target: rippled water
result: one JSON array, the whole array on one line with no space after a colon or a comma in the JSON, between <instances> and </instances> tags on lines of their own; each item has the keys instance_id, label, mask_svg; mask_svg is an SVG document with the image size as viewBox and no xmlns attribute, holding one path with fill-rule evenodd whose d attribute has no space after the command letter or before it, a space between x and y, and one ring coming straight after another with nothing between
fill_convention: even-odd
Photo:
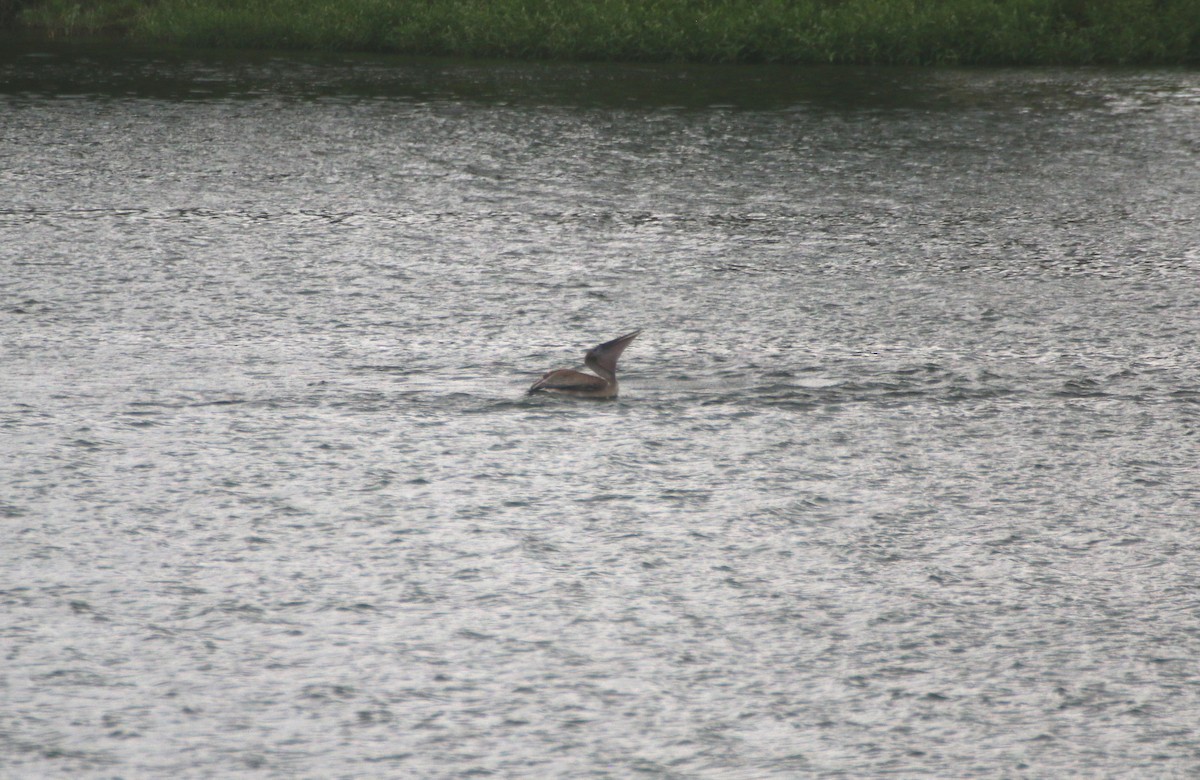
<instances>
[{"instance_id":1,"label":"rippled water","mask_svg":"<svg viewBox=\"0 0 1200 780\"><path fill-rule=\"evenodd\" d=\"M522 65L13 48L0 64L0 776L555 777L1185 776L1200 772L1200 544L1200 366L1200 73L1177 71L922 71ZM577 366L587 347L638 327L645 331L622 358L622 398L608 403L523 395L547 368Z\"/></svg>"}]
</instances>

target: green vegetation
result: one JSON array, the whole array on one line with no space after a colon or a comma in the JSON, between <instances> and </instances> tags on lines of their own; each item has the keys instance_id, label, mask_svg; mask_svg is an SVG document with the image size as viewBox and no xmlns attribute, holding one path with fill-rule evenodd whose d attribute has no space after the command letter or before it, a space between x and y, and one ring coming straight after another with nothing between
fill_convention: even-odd
<instances>
[{"instance_id":1,"label":"green vegetation","mask_svg":"<svg viewBox=\"0 0 1200 780\"><path fill-rule=\"evenodd\" d=\"M1200 0L141 0L0 0L0 18L8 17L7 25L61 37L107 34L138 41L214 47L348 50L534 59L666 61L919 64L1200 64Z\"/></svg>"}]
</instances>

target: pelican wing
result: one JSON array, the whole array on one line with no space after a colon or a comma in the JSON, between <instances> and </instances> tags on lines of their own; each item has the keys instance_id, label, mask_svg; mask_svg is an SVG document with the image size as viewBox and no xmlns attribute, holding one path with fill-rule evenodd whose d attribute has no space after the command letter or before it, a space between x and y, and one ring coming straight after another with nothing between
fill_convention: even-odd
<instances>
[{"instance_id":1,"label":"pelican wing","mask_svg":"<svg viewBox=\"0 0 1200 780\"><path fill-rule=\"evenodd\" d=\"M591 366L593 365L615 375L617 361L627 346L640 334L640 329L592 348L585 356L585 363Z\"/></svg>"},{"instance_id":2,"label":"pelican wing","mask_svg":"<svg viewBox=\"0 0 1200 780\"><path fill-rule=\"evenodd\" d=\"M607 383L599 377L569 369L560 369L547 373L531 386L529 393L540 390L589 391L601 391L607 387Z\"/></svg>"}]
</instances>

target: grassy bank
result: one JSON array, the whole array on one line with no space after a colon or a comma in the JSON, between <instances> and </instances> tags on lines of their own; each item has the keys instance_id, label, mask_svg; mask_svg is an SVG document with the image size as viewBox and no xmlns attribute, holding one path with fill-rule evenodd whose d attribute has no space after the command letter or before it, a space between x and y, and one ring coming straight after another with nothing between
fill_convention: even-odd
<instances>
[{"instance_id":1,"label":"grassy bank","mask_svg":"<svg viewBox=\"0 0 1200 780\"><path fill-rule=\"evenodd\" d=\"M504 58L657 61L920 64L1200 64L1200 0L142 0L0 0L0 11L8 10L9 25L62 37L107 34L139 41L215 47L349 50Z\"/></svg>"}]
</instances>

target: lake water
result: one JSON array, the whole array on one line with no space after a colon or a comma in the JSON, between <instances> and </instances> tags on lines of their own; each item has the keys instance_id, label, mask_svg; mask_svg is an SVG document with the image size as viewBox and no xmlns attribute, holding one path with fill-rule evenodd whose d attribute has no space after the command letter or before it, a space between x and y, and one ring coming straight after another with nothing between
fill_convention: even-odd
<instances>
[{"instance_id":1,"label":"lake water","mask_svg":"<svg viewBox=\"0 0 1200 780\"><path fill-rule=\"evenodd\" d=\"M58 48L9 42L0 66L0 777L273 777L1180 777L1200 774L1200 71L890 70L545 65ZM644 333L622 356L622 397L606 403L524 395L544 370L579 366L585 349L638 327Z\"/></svg>"}]
</instances>

